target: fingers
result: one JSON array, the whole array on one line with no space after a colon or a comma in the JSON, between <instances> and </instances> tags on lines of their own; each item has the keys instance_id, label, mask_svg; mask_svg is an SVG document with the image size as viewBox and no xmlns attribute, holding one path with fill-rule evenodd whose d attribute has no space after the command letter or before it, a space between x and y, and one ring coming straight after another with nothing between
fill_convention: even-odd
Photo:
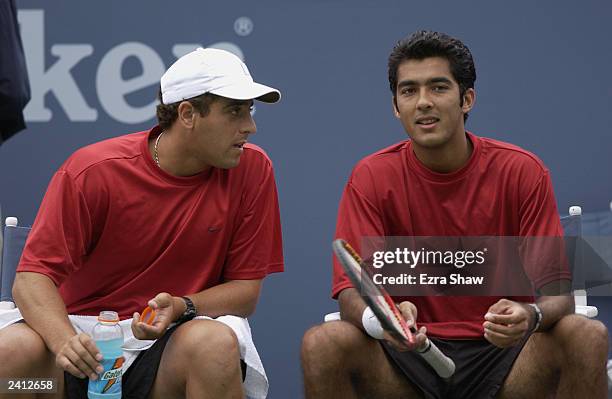
<instances>
[{"instance_id":1,"label":"fingers","mask_svg":"<svg viewBox=\"0 0 612 399\"><path fill-rule=\"evenodd\" d=\"M520 342L527 332L528 328L528 322L524 319L522 322L511 324L499 324L486 321L483 324L484 332L484 336L488 341L497 346L503 348L515 345Z\"/></svg>"},{"instance_id":2,"label":"fingers","mask_svg":"<svg viewBox=\"0 0 612 399\"><path fill-rule=\"evenodd\" d=\"M140 316L138 312L135 312L132 319L131 326L132 331L134 335L137 339L145 339L144 331L142 329L140 325L145 323L140 323Z\"/></svg>"},{"instance_id":3,"label":"fingers","mask_svg":"<svg viewBox=\"0 0 612 399\"><path fill-rule=\"evenodd\" d=\"M407 351L412 349L407 346L407 342L404 342L399 340L392 335L386 331L384 331L384 337L383 335L384 340L388 342L395 350L402 352Z\"/></svg>"},{"instance_id":4,"label":"fingers","mask_svg":"<svg viewBox=\"0 0 612 399\"><path fill-rule=\"evenodd\" d=\"M102 371L102 367L98 361L103 358L93 340L88 335L81 333L70 338L66 344L62 348L56 357L56 362L57 366L80 378L84 378L87 376L92 379L97 379L97 374Z\"/></svg>"},{"instance_id":5,"label":"fingers","mask_svg":"<svg viewBox=\"0 0 612 399\"><path fill-rule=\"evenodd\" d=\"M165 326L159 325L160 324L154 325L150 325L140 322L139 327L145 335L145 336L150 337L155 337L153 338L146 338L149 339L155 339L160 337L166 329Z\"/></svg>"},{"instance_id":6,"label":"fingers","mask_svg":"<svg viewBox=\"0 0 612 399\"><path fill-rule=\"evenodd\" d=\"M415 337L416 348L421 347L426 344L427 338L426 333L427 331L425 326L422 326L419 330Z\"/></svg>"},{"instance_id":7,"label":"fingers","mask_svg":"<svg viewBox=\"0 0 612 399\"><path fill-rule=\"evenodd\" d=\"M87 376L81 372L78 367L73 364L66 356L62 354L58 354L56 357L56 366L61 369L66 371L76 377L82 379Z\"/></svg>"},{"instance_id":8,"label":"fingers","mask_svg":"<svg viewBox=\"0 0 612 399\"><path fill-rule=\"evenodd\" d=\"M509 335L514 335L516 330L516 329L515 325L509 326L510 325L501 324L497 324L490 322L487 321L483 323L483 327L485 331L493 332L504 335L508 336Z\"/></svg>"},{"instance_id":9,"label":"fingers","mask_svg":"<svg viewBox=\"0 0 612 399\"><path fill-rule=\"evenodd\" d=\"M90 359L86 359L86 355L83 351L77 352L72 349L68 349L63 353L72 365L76 366L81 373L88 377L92 379L97 379L97 372L96 370L97 366L92 367L89 363Z\"/></svg>"},{"instance_id":10,"label":"fingers","mask_svg":"<svg viewBox=\"0 0 612 399\"><path fill-rule=\"evenodd\" d=\"M398 308L401 312L409 327L414 326L417 319L417 310L416 306L412 303L408 301L404 301L399 304Z\"/></svg>"},{"instance_id":11,"label":"fingers","mask_svg":"<svg viewBox=\"0 0 612 399\"><path fill-rule=\"evenodd\" d=\"M522 336L526 332L528 328L528 324L526 320L518 323L510 324L499 324L486 321L483 324L483 328L487 331L495 332L502 335L511 336Z\"/></svg>"},{"instance_id":12,"label":"fingers","mask_svg":"<svg viewBox=\"0 0 612 399\"><path fill-rule=\"evenodd\" d=\"M484 337L496 346L503 347L511 346L519 342L525 334L528 328L523 324L510 327L502 325L498 325L485 322Z\"/></svg>"},{"instance_id":13,"label":"fingers","mask_svg":"<svg viewBox=\"0 0 612 399\"><path fill-rule=\"evenodd\" d=\"M163 292L165 293L160 293L156 295L153 299L148 302L148 304L153 310L157 310L157 309L170 306L172 303L172 297L170 294Z\"/></svg>"},{"instance_id":14,"label":"fingers","mask_svg":"<svg viewBox=\"0 0 612 399\"><path fill-rule=\"evenodd\" d=\"M484 338L497 347L504 348L508 347L513 346L519 343L523 336L507 336L494 331L488 331L486 330L484 334Z\"/></svg>"},{"instance_id":15,"label":"fingers","mask_svg":"<svg viewBox=\"0 0 612 399\"><path fill-rule=\"evenodd\" d=\"M525 315L521 313L514 312L507 314L497 314L489 313L485 314L485 320L493 323L500 324L516 324L521 322L525 320Z\"/></svg>"},{"instance_id":16,"label":"fingers","mask_svg":"<svg viewBox=\"0 0 612 399\"><path fill-rule=\"evenodd\" d=\"M507 299L504 298L499 300L494 304L490 306L487 313L496 314L502 314L506 313L511 304L515 302L513 302Z\"/></svg>"},{"instance_id":17,"label":"fingers","mask_svg":"<svg viewBox=\"0 0 612 399\"><path fill-rule=\"evenodd\" d=\"M487 321L498 324L507 324L505 325L517 324L528 321L530 313L526 310L525 305L505 299L502 299L488 309L490 310L485 314L484 319ZM496 307L497 304L501 304L500 305Z\"/></svg>"},{"instance_id":18,"label":"fingers","mask_svg":"<svg viewBox=\"0 0 612 399\"><path fill-rule=\"evenodd\" d=\"M529 327L528 313L522 304L504 299L492 306L490 310L495 308L495 305L498 305L497 310L503 309L504 314L494 314L490 312L485 315L485 321L483 324L484 332L484 336L488 341L497 346L503 348L515 345L525 336Z\"/></svg>"},{"instance_id":19,"label":"fingers","mask_svg":"<svg viewBox=\"0 0 612 399\"><path fill-rule=\"evenodd\" d=\"M155 319L156 313L151 307L147 306L143 311L141 317L143 323L151 325Z\"/></svg>"},{"instance_id":20,"label":"fingers","mask_svg":"<svg viewBox=\"0 0 612 399\"><path fill-rule=\"evenodd\" d=\"M141 321L139 313L135 312L133 316L131 327L133 334L138 339L145 340L143 339L149 340L156 339L162 336L166 329L167 325L166 323L158 323L157 321L152 325L147 324Z\"/></svg>"},{"instance_id":21,"label":"fingers","mask_svg":"<svg viewBox=\"0 0 612 399\"><path fill-rule=\"evenodd\" d=\"M401 352L410 351L423 346L427 340L426 333L426 329L423 325L415 335L415 342L412 344L405 340L401 340L397 338L393 335L386 331L384 333L384 339L396 350Z\"/></svg>"},{"instance_id":22,"label":"fingers","mask_svg":"<svg viewBox=\"0 0 612 399\"><path fill-rule=\"evenodd\" d=\"M82 333L78 335L79 341L85 350L85 354L81 357L86 358L86 359L90 365L95 368L100 364L97 362L102 361L103 357L96 345L94 340L87 334Z\"/></svg>"}]
</instances>

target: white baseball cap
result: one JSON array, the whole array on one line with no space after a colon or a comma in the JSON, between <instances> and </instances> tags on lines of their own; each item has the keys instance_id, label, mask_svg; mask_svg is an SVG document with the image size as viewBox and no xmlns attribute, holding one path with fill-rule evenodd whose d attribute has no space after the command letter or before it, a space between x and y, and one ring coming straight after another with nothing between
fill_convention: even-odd
<instances>
[{"instance_id":1,"label":"white baseball cap","mask_svg":"<svg viewBox=\"0 0 612 399\"><path fill-rule=\"evenodd\" d=\"M245 64L235 55L225 50L209 48L199 48L179 58L175 63L171 65L161 78L161 83L162 104L170 104L195 97L206 93L210 93L224 97L239 100L246 100L255 99L265 102L274 103L280 100L281 96L280 92L276 89L254 82Z\"/></svg>"}]
</instances>

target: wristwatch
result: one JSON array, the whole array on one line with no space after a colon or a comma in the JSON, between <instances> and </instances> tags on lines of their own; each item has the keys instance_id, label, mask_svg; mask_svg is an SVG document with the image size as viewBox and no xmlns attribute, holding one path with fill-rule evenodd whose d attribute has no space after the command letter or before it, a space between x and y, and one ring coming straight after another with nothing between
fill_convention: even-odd
<instances>
[{"instance_id":1,"label":"wristwatch","mask_svg":"<svg viewBox=\"0 0 612 399\"><path fill-rule=\"evenodd\" d=\"M186 309L180 317L178 318L177 323L182 323L191 320L197 316L197 312L195 306L193 302L190 298L186 297L180 297L185 301L186 307Z\"/></svg>"},{"instance_id":2,"label":"wristwatch","mask_svg":"<svg viewBox=\"0 0 612 399\"><path fill-rule=\"evenodd\" d=\"M535 323L533 328L531 332L536 332L540 326L542 319L542 314L541 310L537 304L533 303L529 303L529 304L535 311Z\"/></svg>"}]
</instances>

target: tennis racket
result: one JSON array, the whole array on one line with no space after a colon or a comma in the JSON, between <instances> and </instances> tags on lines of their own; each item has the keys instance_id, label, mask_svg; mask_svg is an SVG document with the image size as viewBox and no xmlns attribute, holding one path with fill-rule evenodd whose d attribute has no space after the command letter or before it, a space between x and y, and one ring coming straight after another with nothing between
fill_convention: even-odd
<instances>
[{"instance_id":1,"label":"tennis racket","mask_svg":"<svg viewBox=\"0 0 612 399\"><path fill-rule=\"evenodd\" d=\"M332 245L335 254L352 283L361 293L366 303L372 310L385 330L398 340L414 344L415 340L414 335L418 332L414 326L408 327L399 309L384 288L375 284L370 275L364 267L362 259L352 247L345 241L337 238ZM420 354L441 378L449 378L454 374L455 368L454 362L437 348L428 338L421 347L416 348L416 352Z\"/></svg>"}]
</instances>

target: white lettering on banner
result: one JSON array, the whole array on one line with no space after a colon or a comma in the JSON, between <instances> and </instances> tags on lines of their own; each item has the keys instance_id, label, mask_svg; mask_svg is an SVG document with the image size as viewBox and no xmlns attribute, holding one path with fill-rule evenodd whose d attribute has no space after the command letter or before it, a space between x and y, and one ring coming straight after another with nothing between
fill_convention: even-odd
<instances>
[{"instance_id":1,"label":"white lettering on banner","mask_svg":"<svg viewBox=\"0 0 612 399\"><path fill-rule=\"evenodd\" d=\"M71 122L92 122L98 120L98 111L87 103L79 86L72 73L81 61L94 53L94 46L90 44L54 44L50 46L50 53L58 58L50 67L46 69L46 56L44 10L19 10L18 14L31 90L31 100L23 111L27 122L50 122L53 117L53 112L45 106L45 98L48 93L52 93ZM101 59L95 76L84 78L90 81L95 81L99 102L106 113L116 121L129 124L141 123L154 118L156 100L143 106L134 107L126 101L126 96L149 86L159 84L159 80L166 67L161 57L153 48L143 43L135 42L126 42L117 45L109 50ZM123 64L130 57L135 57L142 66L142 72L139 76L123 79L121 72ZM244 55L240 47L230 42L216 42L207 47L228 50L244 60ZM175 44L172 48L172 54L177 58L203 45L189 42L189 44Z\"/></svg>"},{"instance_id":2,"label":"white lettering on banner","mask_svg":"<svg viewBox=\"0 0 612 399\"><path fill-rule=\"evenodd\" d=\"M24 50L31 89L31 100L23 111L26 121L47 122L52 119L52 111L44 106L45 95L50 91L54 93L56 98L63 108L71 121L97 121L97 111L88 106L70 72L77 63L93 53L93 46L89 44L76 44L70 45L56 44L51 47L51 53L59 58L49 69L45 70L44 15L44 10L31 10L23 11L19 10L18 19L21 27Z\"/></svg>"},{"instance_id":3,"label":"white lettering on banner","mask_svg":"<svg viewBox=\"0 0 612 399\"><path fill-rule=\"evenodd\" d=\"M157 99L142 107L132 107L125 99L125 95L158 83L161 76L166 70L162 59L152 48L141 43L129 42L113 47L102 59L99 66L96 79L96 88L102 106L109 115L118 121L125 123L139 123L149 120L155 113ZM132 56L139 60L143 69L142 75L126 80L122 79L121 72L122 66L126 59Z\"/></svg>"}]
</instances>

